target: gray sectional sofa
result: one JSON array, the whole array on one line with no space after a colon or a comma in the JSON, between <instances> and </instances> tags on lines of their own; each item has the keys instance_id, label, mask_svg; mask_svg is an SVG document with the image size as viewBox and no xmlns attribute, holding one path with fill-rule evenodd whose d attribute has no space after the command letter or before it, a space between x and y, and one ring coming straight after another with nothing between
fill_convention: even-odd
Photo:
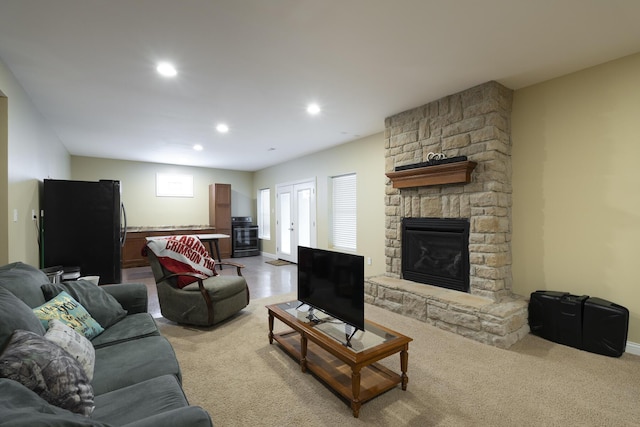
<instances>
[{"instance_id":1,"label":"gray sectional sofa","mask_svg":"<svg viewBox=\"0 0 640 427\"><path fill-rule=\"evenodd\" d=\"M167 339L161 335L152 316L147 311L147 292L144 284L123 284L99 286L81 280L61 283L50 283L46 275L36 268L20 262L0 267L0 426L77 426L213 426L209 414L200 407L189 405L181 387L181 371L173 349ZM85 344L82 354L55 343L45 326L54 325L53 321L41 318L43 313L62 317L62 331L71 337L69 345ZM91 330L90 339L76 332L92 321L97 330Z\"/></svg>"}]
</instances>

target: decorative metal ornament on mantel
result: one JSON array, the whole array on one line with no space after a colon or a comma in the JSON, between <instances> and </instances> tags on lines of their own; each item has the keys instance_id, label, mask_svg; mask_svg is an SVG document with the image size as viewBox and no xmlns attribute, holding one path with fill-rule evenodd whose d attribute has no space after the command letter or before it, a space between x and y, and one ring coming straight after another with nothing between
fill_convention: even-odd
<instances>
[{"instance_id":1,"label":"decorative metal ornament on mantel","mask_svg":"<svg viewBox=\"0 0 640 427\"><path fill-rule=\"evenodd\" d=\"M396 166L394 169L396 171L401 171L409 169L415 169L417 168L430 167L450 163L454 163L467 161L467 156L462 156L448 157L443 153L439 153L429 152L427 155L427 161L413 164Z\"/></svg>"},{"instance_id":2,"label":"decorative metal ornament on mantel","mask_svg":"<svg viewBox=\"0 0 640 427\"><path fill-rule=\"evenodd\" d=\"M430 162L438 160L442 160L447 159L447 156L443 153L439 153L429 152L427 155L427 161Z\"/></svg>"}]
</instances>

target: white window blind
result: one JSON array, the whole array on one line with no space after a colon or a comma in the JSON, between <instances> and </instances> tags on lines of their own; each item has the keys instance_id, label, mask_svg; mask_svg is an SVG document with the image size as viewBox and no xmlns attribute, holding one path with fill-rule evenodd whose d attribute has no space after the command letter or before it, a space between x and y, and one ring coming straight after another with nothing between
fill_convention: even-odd
<instances>
[{"instance_id":1,"label":"white window blind","mask_svg":"<svg viewBox=\"0 0 640 427\"><path fill-rule=\"evenodd\" d=\"M270 239L270 188L260 189L258 193L258 205L257 207L258 217L259 239Z\"/></svg>"},{"instance_id":2,"label":"white window blind","mask_svg":"<svg viewBox=\"0 0 640 427\"><path fill-rule=\"evenodd\" d=\"M332 247L356 251L356 246L356 174L350 174L332 177Z\"/></svg>"}]
</instances>

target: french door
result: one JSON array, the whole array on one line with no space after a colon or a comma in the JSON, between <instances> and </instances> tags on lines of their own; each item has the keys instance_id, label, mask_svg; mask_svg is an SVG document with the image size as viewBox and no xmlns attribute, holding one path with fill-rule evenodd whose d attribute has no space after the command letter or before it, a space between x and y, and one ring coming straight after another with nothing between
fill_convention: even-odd
<instances>
[{"instance_id":1,"label":"french door","mask_svg":"<svg viewBox=\"0 0 640 427\"><path fill-rule=\"evenodd\" d=\"M297 246L316 247L316 200L315 179L297 183L276 185L276 249L278 258L295 263L297 263Z\"/></svg>"}]
</instances>

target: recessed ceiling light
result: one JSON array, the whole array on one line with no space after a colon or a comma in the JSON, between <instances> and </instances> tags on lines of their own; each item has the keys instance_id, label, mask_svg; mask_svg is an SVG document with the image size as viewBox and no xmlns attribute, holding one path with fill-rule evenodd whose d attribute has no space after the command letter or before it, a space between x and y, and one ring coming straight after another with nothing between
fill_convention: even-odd
<instances>
[{"instance_id":1,"label":"recessed ceiling light","mask_svg":"<svg viewBox=\"0 0 640 427\"><path fill-rule=\"evenodd\" d=\"M230 130L229 129L228 125L224 124L225 123L221 123L216 126L216 130L221 133L226 133Z\"/></svg>"},{"instance_id":2,"label":"recessed ceiling light","mask_svg":"<svg viewBox=\"0 0 640 427\"><path fill-rule=\"evenodd\" d=\"M203 150L203 146L199 144L197 144L193 146L193 149L196 151L201 151Z\"/></svg>"},{"instance_id":3,"label":"recessed ceiling light","mask_svg":"<svg viewBox=\"0 0 640 427\"><path fill-rule=\"evenodd\" d=\"M321 111L321 109L319 105L315 103L314 103L307 105L307 110L308 114L312 115L316 115L320 113Z\"/></svg>"},{"instance_id":4,"label":"recessed ceiling light","mask_svg":"<svg viewBox=\"0 0 640 427\"><path fill-rule=\"evenodd\" d=\"M173 77L177 75L177 71L174 66L170 63L166 62L159 62L156 69L159 74L165 77Z\"/></svg>"}]
</instances>

